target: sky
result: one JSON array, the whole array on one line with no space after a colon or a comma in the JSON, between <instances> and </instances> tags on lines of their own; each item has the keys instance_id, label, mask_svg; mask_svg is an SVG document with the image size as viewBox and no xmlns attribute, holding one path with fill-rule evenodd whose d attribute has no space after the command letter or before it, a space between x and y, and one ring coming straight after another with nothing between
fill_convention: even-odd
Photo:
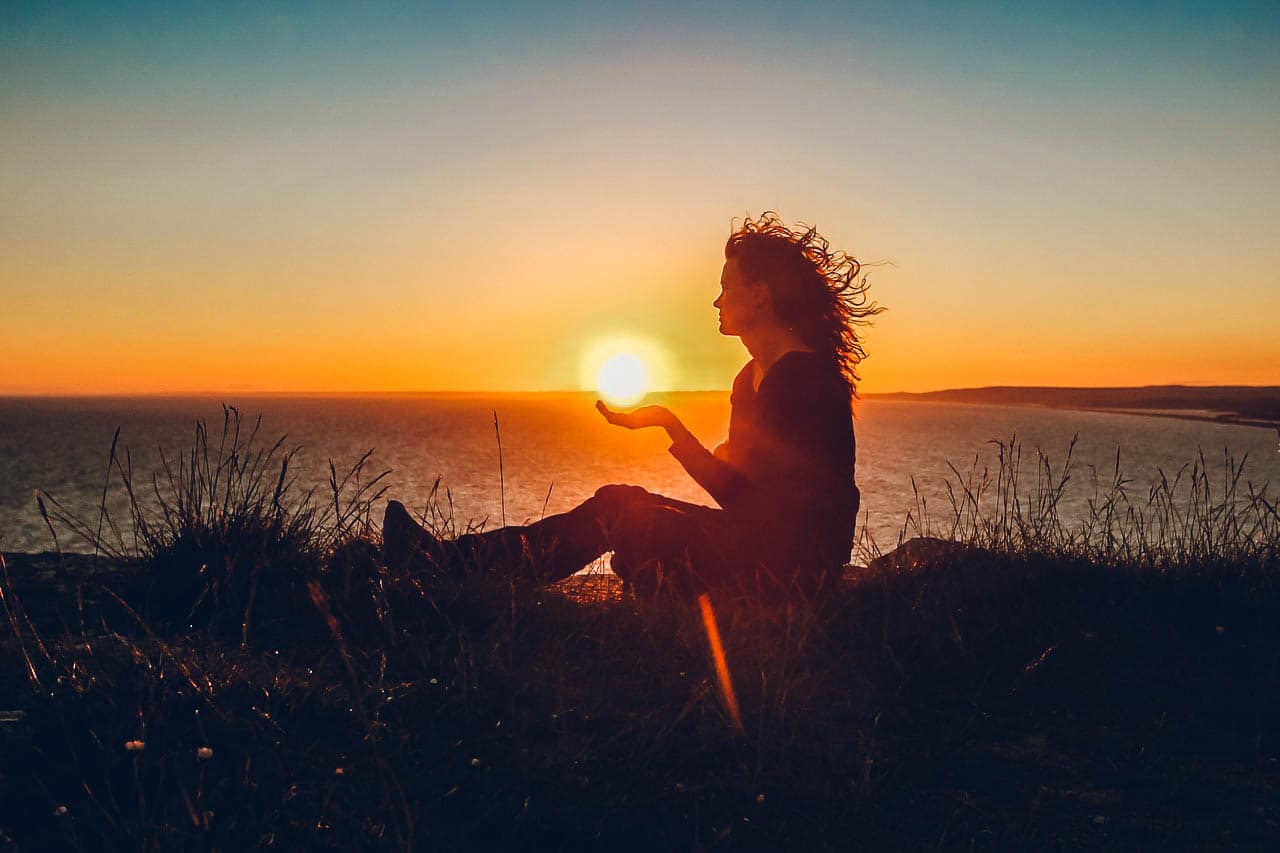
<instances>
[{"instance_id":1,"label":"sky","mask_svg":"<svg viewBox=\"0 0 1280 853\"><path fill-rule=\"evenodd\" d=\"M808 222L869 267L872 297L888 309L864 335L863 393L1000 385L1280 384L1280 7L1273 3L736 3L728 4L217 4L189 13L183 4L8 4L0 22L0 394L96 394L275 391L553 390L589 388L588 361L615 344L654 354L663 388L725 389L748 356L738 340L718 335L715 307L724 242L736 218L776 209L787 222Z\"/></svg>"}]
</instances>

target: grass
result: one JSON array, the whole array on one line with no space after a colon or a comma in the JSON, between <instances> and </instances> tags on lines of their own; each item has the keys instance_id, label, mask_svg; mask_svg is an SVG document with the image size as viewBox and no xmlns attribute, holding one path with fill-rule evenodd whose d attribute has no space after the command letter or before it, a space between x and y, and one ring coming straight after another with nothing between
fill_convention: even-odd
<instances>
[{"instance_id":1,"label":"grass","mask_svg":"<svg viewBox=\"0 0 1280 853\"><path fill-rule=\"evenodd\" d=\"M597 577L541 589L489 576L450 586L390 574L376 563L377 532L370 520L383 479L367 475L368 454L341 477L332 465L329 495L297 495L283 441L264 447L231 409L216 447L201 426L192 452L162 467L144 499L127 458L111 452L113 483L130 497L131 518L73 519L50 498L49 523L88 540L123 569L111 585L41 605L4 571L3 706L21 719L0 723L4 754L0 847L82 850L200 848L1040 849L1271 846L1280 838L1276 699L1280 699L1280 605L1276 587L1280 517L1266 490L1243 481L1244 461L1224 460L1222 480L1200 459L1137 496L1119 468L1095 480L1090 516L1074 526L1062 520L1061 499L1073 469L1038 455L1028 475L1016 439L997 445L997 469L954 470L950 504L934 519L922 499L904 523L903 536L937 536L877 560L875 542L859 543L870 564L821 601L783 607L717 605L715 613L742 718L740 730L725 707L698 607L612 595L582 601L572 585L602 585ZM426 523L456 535L448 494L433 493Z\"/></svg>"}]
</instances>

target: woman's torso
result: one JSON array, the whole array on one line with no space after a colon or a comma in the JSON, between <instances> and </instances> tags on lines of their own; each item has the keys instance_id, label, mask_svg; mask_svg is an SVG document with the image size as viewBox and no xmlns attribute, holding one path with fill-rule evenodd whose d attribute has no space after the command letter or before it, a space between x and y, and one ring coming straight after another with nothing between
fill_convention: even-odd
<instances>
[{"instance_id":1,"label":"woman's torso","mask_svg":"<svg viewBox=\"0 0 1280 853\"><path fill-rule=\"evenodd\" d=\"M851 546L859 498L854 476L856 449L848 388L836 367L814 352L794 350L785 354L757 379L756 362L749 362L735 378L727 453L729 459L755 486L755 495L746 512L751 521L798 543L814 543L824 552L842 552L845 560Z\"/></svg>"}]
</instances>

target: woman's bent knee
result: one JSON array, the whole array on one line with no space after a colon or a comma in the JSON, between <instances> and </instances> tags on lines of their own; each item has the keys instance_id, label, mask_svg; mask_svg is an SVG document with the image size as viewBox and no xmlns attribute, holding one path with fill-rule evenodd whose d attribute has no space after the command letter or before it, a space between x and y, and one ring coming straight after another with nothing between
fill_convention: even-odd
<instances>
[{"instance_id":1,"label":"woman's bent knee","mask_svg":"<svg viewBox=\"0 0 1280 853\"><path fill-rule=\"evenodd\" d=\"M595 492L594 497L597 501L612 510L617 510L648 502L654 496L642 487L632 485L610 484L601 487Z\"/></svg>"}]
</instances>

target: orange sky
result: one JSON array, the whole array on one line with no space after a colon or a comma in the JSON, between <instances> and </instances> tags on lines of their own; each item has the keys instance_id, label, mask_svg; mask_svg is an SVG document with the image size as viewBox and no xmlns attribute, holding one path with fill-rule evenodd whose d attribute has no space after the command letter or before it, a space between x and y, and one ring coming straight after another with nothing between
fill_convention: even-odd
<instances>
[{"instance_id":1,"label":"orange sky","mask_svg":"<svg viewBox=\"0 0 1280 853\"><path fill-rule=\"evenodd\" d=\"M1280 104L1274 31L1243 27L1208 30L1065 21L1054 25L958 18L947 36L885 16L799 33L765 17L661 24L596 22L570 34L548 19L539 39L486 23L454 21L455 50L344 29L351 22L308 19L261 32L262 51L247 62L235 46L255 21L212 22L159 34L144 63L140 33L40 21L0 33L0 112L0 394L567 389L582 387L581 362L600 338L629 334L666 353L672 389L727 388L747 353L717 333L714 300L730 218L769 209L816 224L837 245L870 262L873 296L889 309L868 332L863 392L992 385L1280 384ZM1023 48L984 59L972 51L997 26L1016 33ZM1081 55L1072 27L1096 52Z\"/></svg>"}]
</instances>

